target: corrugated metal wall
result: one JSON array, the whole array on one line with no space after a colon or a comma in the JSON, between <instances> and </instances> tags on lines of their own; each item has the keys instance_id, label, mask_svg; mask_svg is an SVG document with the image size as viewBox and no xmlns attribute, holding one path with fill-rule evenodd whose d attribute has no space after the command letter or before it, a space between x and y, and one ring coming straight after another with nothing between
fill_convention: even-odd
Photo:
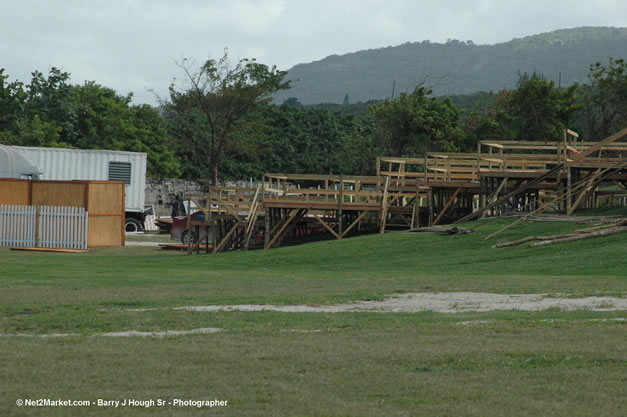
<instances>
[{"instance_id":1,"label":"corrugated metal wall","mask_svg":"<svg viewBox=\"0 0 627 417\"><path fill-rule=\"evenodd\" d=\"M146 153L99 150L88 150L53 148L26 147L14 146L13 148L26 155L35 162L43 173L42 180L109 180L109 162L126 162L132 164L130 184L126 184L126 211L140 212L144 210L144 197L146 177Z\"/></svg>"}]
</instances>

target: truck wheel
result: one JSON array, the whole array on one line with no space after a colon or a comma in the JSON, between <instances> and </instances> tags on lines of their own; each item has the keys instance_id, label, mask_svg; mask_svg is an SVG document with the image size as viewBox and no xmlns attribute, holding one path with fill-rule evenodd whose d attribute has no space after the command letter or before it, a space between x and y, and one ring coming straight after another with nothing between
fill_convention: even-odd
<instances>
[{"instance_id":1,"label":"truck wheel","mask_svg":"<svg viewBox=\"0 0 627 417\"><path fill-rule=\"evenodd\" d=\"M182 244L187 245L191 242L191 243L195 243L196 239L194 235L194 232L189 230L185 230L182 234L181 236L181 240Z\"/></svg>"},{"instance_id":2,"label":"truck wheel","mask_svg":"<svg viewBox=\"0 0 627 417\"><path fill-rule=\"evenodd\" d=\"M125 221L125 232L138 232L142 230L142 226L138 219L132 218L127 218Z\"/></svg>"}]
</instances>

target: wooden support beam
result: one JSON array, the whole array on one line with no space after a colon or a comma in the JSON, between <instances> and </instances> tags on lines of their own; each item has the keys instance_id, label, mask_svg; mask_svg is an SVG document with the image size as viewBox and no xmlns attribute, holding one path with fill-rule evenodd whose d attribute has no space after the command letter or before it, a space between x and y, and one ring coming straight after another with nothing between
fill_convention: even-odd
<instances>
[{"instance_id":1,"label":"wooden support beam","mask_svg":"<svg viewBox=\"0 0 627 417\"><path fill-rule=\"evenodd\" d=\"M570 216L580 204L588 193L596 179L601 170L602 169L598 169L589 179L580 194L576 200L568 210L567 215ZM570 193L569 196L570 199Z\"/></svg>"},{"instance_id":2,"label":"wooden support beam","mask_svg":"<svg viewBox=\"0 0 627 417\"><path fill-rule=\"evenodd\" d=\"M292 210L291 210L287 218L284 222L282 226L270 241L269 244L263 249L267 249L271 247L283 232L296 216L297 212L298 214L299 209L294 209Z\"/></svg>"},{"instance_id":3,"label":"wooden support beam","mask_svg":"<svg viewBox=\"0 0 627 417\"><path fill-rule=\"evenodd\" d=\"M627 135L627 127L617 132L598 143L582 152L578 155L574 157L572 161L575 162L593 153L611 143Z\"/></svg>"},{"instance_id":4,"label":"wooden support beam","mask_svg":"<svg viewBox=\"0 0 627 417\"><path fill-rule=\"evenodd\" d=\"M385 231L385 229L387 218L388 200L388 190L390 177L386 177L385 182L383 195L381 205L381 214L380 229L379 231L382 235Z\"/></svg>"},{"instance_id":5,"label":"wooden support beam","mask_svg":"<svg viewBox=\"0 0 627 417\"><path fill-rule=\"evenodd\" d=\"M341 236L327 223L319 216L314 216L322 225L338 239L342 239L342 236Z\"/></svg>"},{"instance_id":6,"label":"wooden support beam","mask_svg":"<svg viewBox=\"0 0 627 417\"><path fill-rule=\"evenodd\" d=\"M463 187L459 187L454 193L452 197L449 200L446 205L441 211L434 221L432 225L435 226L440 220L455 200L458 195L461 191Z\"/></svg>"},{"instance_id":7,"label":"wooden support beam","mask_svg":"<svg viewBox=\"0 0 627 417\"><path fill-rule=\"evenodd\" d=\"M498 195L501 191L506 185L508 181L508 177L505 177L497 189L489 198L488 203L492 202Z\"/></svg>"},{"instance_id":8,"label":"wooden support beam","mask_svg":"<svg viewBox=\"0 0 627 417\"><path fill-rule=\"evenodd\" d=\"M341 234L341 238L345 237L355 225L359 223L367 213L368 212L364 210Z\"/></svg>"},{"instance_id":9,"label":"wooden support beam","mask_svg":"<svg viewBox=\"0 0 627 417\"><path fill-rule=\"evenodd\" d=\"M255 228L255 224L259 213L258 208L260 203L259 198L260 193L261 185L258 185L254 196L251 205L250 210L247 217L246 224L246 236L245 241L243 247L244 250L247 250L249 246L249 243Z\"/></svg>"},{"instance_id":10,"label":"wooden support beam","mask_svg":"<svg viewBox=\"0 0 627 417\"><path fill-rule=\"evenodd\" d=\"M486 203L487 204L491 203L498 195L501 191L506 185L508 181L508 177L505 177L495 192L491 195ZM484 212L481 217L482 218L486 216L488 212Z\"/></svg>"},{"instance_id":11,"label":"wooden support beam","mask_svg":"<svg viewBox=\"0 0 627 417\"><path fill-rule=\"evenodd\" d=\"M340 173L340 178L339 182L340 188L339 192L338 209L338 231L341 236L343 233L343 220L344 188L344 184L343 177Z\"/></svg>"},{"instance_id":12,"label":"wooden support beam","mask_svg":"<svg viewBox=\"0 0 627 417\"><path fill-rule=\"evenodd\" d=\"M516 221L507 225L486 237L485 241L508 229L524 221L529 217L545 210L553 203L563 200L567 196L566 191L562 190L557 192L552 201L547 201L535 210L520 218ZM623 158L613 166L605 169L595 175L597 181L601 181L614 172L616 172L624 168L627 161L627 157ZM583 186L585 180L583 180L573 185L573 191Z\"/></svg>"},{"instance_id":13,"label":"wooden support beam","mask_svg":"<svg viewBox=\"0 0 627 417\"><path fill-rule=\"evenodd\" d=\"M420 228L420 217L419 219L420 211L420 204L419 200L415 200L414 202L410 227L410 229Z\"/></svg>"},{"instance_id":14,"label":"wooden support beam","mask_svg":"<svg viewBox=\"0 0 627 417\"><path fill-rule=\"evenodd\" d=\"M428 227L432 226L433 219L434 209L433 207L434 203L433 189L431 187L428 191L427 195L428 213Z\"/></svg>"},{"instance_id":15,"label":"wooden support beam","mask_svg":"<svg viewBox=\"0 0 627 417\"><path fill-rule=\"evenodd\" d=\"M477 217L481 216L483 212L507 201L508 199L521 193L530 187L535 185L547 178L548 178L555 174L559 174L566 166L566 160L565 160L550 170L542 174L526 184L520 186L520 187L481 209L474 212L454 222L456 224L465 222ZM627 128L625 128L620 131L612 135L592 146L573 158L570 162L576 162L582 159L588 155L627 135Z\"/></svg>"},{"instance_id":16,"label":"wooden support beam","mask_svg":"<svg viewBox=\"0 0 627 417\"><path fill-rule=\"evenodd\" d=\"M285 219L283 215L284 214L284 210L285 209L282 208L278 209L279 216L278 214L279 219L278 219L275 224L276 217L276 212L274 212L275 215L273 216L272 223L274 223L274 225L271 230L269 234L270 236L274 236L276 231L282 226L282 222L286 220Z\"/></svg>"},{"instance_id":17,"label":"wooden support beam","mask_svg":"<svg viewBox=\"0 0 627 417\"><path fill-rule=\"evenodd\" d=\"M306 214L309 210L310 209L300 209L290 223L290 224L283 233L279 237L275 244L276 247L280 247L283 241L286 237L294 228L297 224Z\"/></svg>"},{"instance_id":18,"label":"wooden support beam","mask_svg":"<svg viewBox=\"0 0 627 417\"><path fill-rule=\"evenodd\" d=\"M507 194L501 198L492 202L488 204L483 208L476 211L454 222L454 224L459 224L480 216L486 211L504 203L510 198L517 195L521 193L527 189L539 183L545 179L550 177L554 174L558 173L564 167L564 163L563 163L535 178L531 181L518 187L517 189Z\"/></svg>"},{"instance_id":19,"label":"wooden support beam","mask_svg":"<svg viewBox=\"0 0 627 417\"><path fill-rule=\"evenodd\" d=\"M398 215L401 219L402 220L411 228L412 223L413 219L407 218L404 214L400 214L400 212Z\"/></svg>"},{"instance_id":20,"label":"wooden support beam","mask_svg":"<svg viewBox=\"0 0 627 417\"><path fill-rule=\"evenodd\" d=\"M230 237L237 229L242 223L241 221L236 221L235 223L222 239L216 247L215 245L213 252L215 253L221 251Z\"/></svg>"},{"instance_id":21,"label":"wooden support beam","mask_svg":"<svg viewBox=\"0 0 627 417\"><path fill-rule=\"evenodd\" d=\"M274 209L272 209L266 206L264 209L264 247L267 247L269 243L270 239L270 235L269 233L271 228L271 224L270 220L271 216L270 211Z\"/></svg>"},{"instance_id":22,"label":"wooden support beam","mask_svg":"<svg viewBox=\"0 0 627 417\"><path fill-rule=\"evenodd\" d=\"M528 246L534 247L567 242L597 237L613 235L614 234L627 232L627 226L619 226L617 227L612 227L601 230L594 232L582 234L577 234L573 236L567 236L550 240L545 240L538 242L533 243Z\"/></svg>"}]
</instances>

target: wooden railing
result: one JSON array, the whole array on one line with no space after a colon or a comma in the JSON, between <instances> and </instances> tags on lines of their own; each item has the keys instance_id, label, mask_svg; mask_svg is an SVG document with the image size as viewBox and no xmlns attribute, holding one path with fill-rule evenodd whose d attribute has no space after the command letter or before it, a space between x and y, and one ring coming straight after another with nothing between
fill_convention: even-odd
<instances>
[{"instance_id":1,"label":"wooden railing","mask_svg":"<svg viewBox=\"0 0 627 417\"><path fill-rule=\"evenodd\" d=\"M487 168L489 164L487 161L481 161L475 153L457 153L429 152L425 158L425 165L426 171L425 178L425 182L471 182L478 181L478 170L481 168Z\"/></svg>"},{"instance_id":2,"label":"wooden railing","mask_svg":"<svg viewBox=\"0 0 627 417\"><path fill-rule=\"evenodd\" d=\"M277 201L290 202L304 202L338 204L341 200L344 205L356 204L363 205L379 205L382 194L383 181L382 177L364 176L315 175L299 174L275 174L269 173L264 175L263 181L264 185L264 201L269 202Z\"/></svg>"}]
</instances>

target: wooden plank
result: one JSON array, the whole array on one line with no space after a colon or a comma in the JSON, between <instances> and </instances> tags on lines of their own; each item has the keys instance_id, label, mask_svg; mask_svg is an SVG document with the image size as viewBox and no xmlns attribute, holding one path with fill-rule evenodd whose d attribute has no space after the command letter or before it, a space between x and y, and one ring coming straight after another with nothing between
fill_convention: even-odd
<instances>
[{"instance_id":1,"label":"wooden plank","mask_svg":"<svg viewBox=\"0 0 627 417\"><path fill-rule=\"evenodd\" d=\"M495 192L489 197L488 202L489 203L495 199L501 191L506 185L508 181L508 177L505 177Z\"/></svg>"},{"instance_id":2,"label":"wooden plank","mask_svg":"<svg viewBox=\"0 0 627 417\"><path fill-rule=\"evenodd\" d=\"M488 204L494 200L506 185L508 181L508 177L505 177L495 192L491 195L486 203L487 204ZM487 211L482 214L482 218L486 216L487 215Z\"/></svg>"},{"instance_id":3,"label":"wooden plank","mask_svg":"<svg viewBox=\"0 0 627 417\"><path fill-rule=\"evenodd\" d=\"M359 223L367 213L367 211L362 211L360 215L344 230L340 237L341 238L345 237L355 225Z\"/></svg>"},{"instance_id":4,"label":"wooden plank","mask_svg":"<svg viewBox=\"0 0 627 417\"><path fill-rule=\"evenodd\" d=\"M221 241L213 250L214 253L221 251L224 246L228 240L231 236L237 229L242 223L241 221L237 220Z\"/></svg>"},{"instance_id":5,"label":"wooden plank","mask_svg":"<svg viewBox=\"0 0 627 417\"><path fill-rule=\"evenodd\" d=\"M267 249L270 248L279 237L282 233L296 216L299 210L297 209L292 209L290 213L287 220L278 231L270 241L269 244L263 249Z\"/></svg>"},{"instance_id":6,"label":"wooden plank","mask_svg":"<svg viewBox=\"0 0 627 417\"><path fill-rule=\"evenodd\" d=\"M246 223L246 236L244 244L244 249L247 250L249 246L249 243L255 228L255 223L258 216L259 198L260 193L261 189L261 184L257 188L251 204Z\"/></svg>"},{"instance_id":7,"label":"wooden plank","mask_svg":"<svg viewBox=\"0 0 627 417\"><path fill-rule=\"evenodd\" d=\"M383 195L381 203L381 214L380 229L379 231L382 235L385 231L385 227L387 218L387 214L388 202L387 203L388 195L388 190L390 177L386 177L385 182Z\"/></svg>"},{"instance_id":8,"label":"wooden plank","mask_svg":"<svg viewBox=\"0 0 627 417\"><path fill-rule=\"evenodd\" d=\"M501 148L505 147L503 145L499 143L485 142L481 141L480 144L483 145L491 147L503 149Z\"/></svg>"},{"instance_id":9,"label":"wooden plank","mask_svg":"<svg viewBox=\"0 0 627 417\"><path fill-rule=\"evenodd\" d=\"M266 181L270 183L270 179L291 180L300 181L298 180L329 181L339 182L339 175L329 175L307 174L287 174L265 173L263 177L267 177ZM359 181L363 183L370 183L375 184L380 178L377 176L364 176L348 175L344 177L344 181Z\"/></svg>"},{"instance_id":10,"label":"wooden plank","mask_svg":"<svg viewBox=\"0 0 627 417\"><path fill-rule=\"evenodd\" d=\"M580 204L588 193L592 185L602 169L598 169L589 179L580 194L576 200L569 209L566 216L571 216L575 210Z\"/></svg>"},{"instance_id":11,"label":"wooden plank","mask_svg":"<svg viewBox=\"0 0 627 417\"><path fill-rule=\"evenodd\" d=\"M482 215L486 211L507 201L509 198L521 193L525 190L531 186L536 184L543 180L560 171L564 166L564 162L554 168L539 176L527 183L518 187L517 189L507 194L503 197L493 202L488 204L484 207L454 222L454 224L458 224L469 220Z\"/></svg>"},{"instance_id":12,"label":"wooden plank","mask_svg":"<svg viewBox=\"0 0 627 417\"><path fill-rule=\"evenodd\" d=\"M342 239L342 236L341 236L328 224L319 216L314 216L322 225L338 239Z\"/></svg>"},{"instance_id":13,"label":"wooden plank","mask_svg":"<svg viewBox=\"0 0 627 417\"><path fill-rule=\"evenodd\" d=\"M31 195L30 188L31 190L31 182L27 180L15 179L0 179L0 204L13 205L30 205Z\"/></svg>"},{"instance_id":14,"label":"wooden plank","mask_svg":"<svg viewBox=\"0 0 627 417\"><path fill-rule=\"evenodd\" d=\"M343 220L344 188L344 184L343 177L344 176L340 175L340 186L338 204L338 231L340 235L343 235Z\"/></svg>"},{"instance_id":15,"label":"wooden plank","mask_svg":"<svg viewBox=\"0 0 627 417\"><path fill-rule=\"evenodd\" d=\"M302 209L297 212L297 213L291 223L286 229L279 237L276 243L275 244L276 247L280 247L280 246L289 233L292 231L299 221L301 221L303 217L308 211L307 209Z\"/></svg>"},{"instance_id":16,"label":"wooden plank","mask_svg":"<svg viewBox=\"0 0 627 417\"><path fill-rule=\"evenodd\" d=\"M330 203L311 201L289 201L273 200L271 201L265 201L265 206L272 208L306 208L312 210L336 210L338 206L336 202L328 202ZM344 210L359 210L380 211L382 202L370 203L360 202L362 203L344 203Z\"/></svg>"},{"instance_id":17,"label":"wooden plank","mask_svg":"<svg viewBox=\"0 0 627 417\"><path fill-rule=\"evenodd\" d=\"M120 197L124 190L124 183L121 182L117 183L90 183L86 193L85 193L87 200L86 209L91 215L103 213L116 213L114 215L124 215L125 207L124 200Z\"/></svg>"},{"instance_id":18,"label":"wooden plank","mask_svg":"<svg viewBox=\"0 0 627 417\"><path fill-rule=\"evenodd\" d=\"M573 159L574 161L578 161L591 154L611 143L627 135L627 127L615 133L616 134L611 135L595 145L589 148L582 152Z\"/></svg>"},{"instance_id":19,"label":"wooden plank","mask_svg":"<svg viewBox=\"0 0 627 417\"><path fill-rule=\"evenodd\" d=\"M33 181L32 188L32 205L66 206L85 207L86 181Z\"/></svg>"},{"instance_id":20,"label":"wooden plank","mask_svg":"<svg viewBox=\"0 0 627 417\"><path fill-rule=\"evenodd\" d=\"M33 251L46 252L69 253L81 253L88 252L88 249L73 249L53 248L49 248L29 247L12 247L11 250L14 251Z\"/></svg>"},{"instance_id":21,"label":"wooden plank","mask_svg":"<svg viewBox=\"0 0 627 417\"><path fill-rule=\"evenodd\" d=\"M539 213L545 210L552 204L559 201L564 199L567 195L565 191L558 191L553 197L553 201L548 201L544 203L539 207L535 210L520 218L516 221L507 225L495 232L486 237L485 240L487 240L495 236L503 231L521 223L531 216L535 214ZM601 181L614 169L621 169L624 167L620 167L621 163L624 165L627 160L627 157L623 158L623 162L617 163L615 167L605 169L597 174L595 173L597 180ZM577 189L583 186L584 182L589 179L585 179L580 181L573 186L573 190Z\"/></svg>"},{"instance_id":22,"label":"wooden plank","mask_svg":"<svg viewBox=\"0 0 627 417\"><path fill-rule=\"evenodd\" d=\"M451 198L449 200L446 205L441 211L434 221L432 225L433 226L437 225L437 224L455 200L459 193L460 193L462 189L460 186L455 192Z\"/></svg>"},{"instance_id":23,"label":"wooden plank","mask_svg":"<svg viewBox=\"0 0 627 417\"><path fill-rule=\"evenodd\" d=\"M404 163L408 165L420 165L425 163L425 158L412 158L392 157L377 157L377 158L380 162L399 163Z\"/></svg>"}]
</instances>

